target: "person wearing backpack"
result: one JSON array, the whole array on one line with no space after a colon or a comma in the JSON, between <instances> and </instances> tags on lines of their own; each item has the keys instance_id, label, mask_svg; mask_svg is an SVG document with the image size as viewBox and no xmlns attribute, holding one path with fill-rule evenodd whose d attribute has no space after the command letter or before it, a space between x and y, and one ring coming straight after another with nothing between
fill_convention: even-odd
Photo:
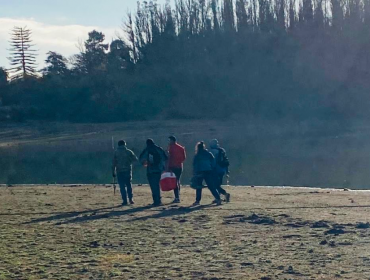
<instances>
[{"instance_id":1,"label":"person wearing backpack","mask_svg":"<svg viewBox=\"0 0 370 280\"><path fill-rule=\"evenodd\" d=\"M197 184L198 186L202 186L204 180L206 182L207 186L216 200L212 201L218 205L221 205L221 201L220 196L216 188L217 185L213 174L213 170L215 166L215 159L213 155L206 148L204 142L199 142L196 147L196 153L193 162L193 168L194 178L196 178ZM200 189L196 189L196 200L193 206L199 205L202 197L202 188L198 188Z\"/></svg>"},{"instance_id":2,"label":"person wearing backpack","mask_svg":"<svg viewBox=\"0 0 370 280\"><path fill-rule=\"evenodd\" d=\"M173 202L174 203L180 203L180 181L183 170L183 163L186 159L186 155L185 148L177 143L177 140L175 136L170 136L169 138L168 155L168 165L167 170L174 173L176 177L177 181L177 187L174 191L175 198Z\"/></svg>"},{"instance_id":3,"label":"person wearing backpack","mask_svg":"<svg viewBox=\"0 0 370 280\"><path fill-rule=\"evenodd\" d=\"M210 152L212 153L216 160L215 168L214 169L216 184L216 188L219 193L224 195L225 197L226 202L230 202L230 194L226 192L226 190L222 188L222 184L224 175L228 173L229 161L225 149L221 148L217 139L213 139L210 143Z\"/></svg>"},{"instance_id":4,"label":"person wearing backpack","mask_svg":"<svg viewBox=\"0 0 370 280\"><path fill-rule=\"evenodd\" d=\"M136 156L132 151L128 149L124 140L120 140L118 143L118 147L114 154L112 168L112 173L113 177L117 177L122 199L123 201L122 205L124 206L128 204L127 200L127 196L130 204L134 204L133 197L132 186L131 181L132 183L132 164L138 160Z\"/></svg>"},{"instance_id":5,"label":"person wearing backpack","mask_svg":"<svg viewBox=\"0 0 370 280\"><path fill-rule=\"evenodd\" d=\"M157 206L161 205L160 180L162 172L164 171L166 166L166 162L168 158L164 150L160 147L156 145L152 139L147 139L146 143L146 147L140 155L139 159L142 164L147 167L147 178L151 189L153 200L153 206Z\"/></svg>"}]
</instances>

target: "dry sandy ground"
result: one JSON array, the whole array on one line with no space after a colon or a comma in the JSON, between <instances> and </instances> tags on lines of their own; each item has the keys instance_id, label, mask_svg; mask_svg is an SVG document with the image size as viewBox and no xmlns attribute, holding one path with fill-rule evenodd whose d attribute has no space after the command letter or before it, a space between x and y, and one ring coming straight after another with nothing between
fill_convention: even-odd
<instances>
[{"instance_id":1,"label":"dry sandy ground","mask_svg":"<svg viewBox=\"0 0 370 280\"><path fill-rule=\"evenodd\" d=\"M0 279L207 279L370 279L370 228L366 223L370 221L370 192L362 192L291 188L279 189L271 188L229 187L233 202L219 206L212 206L208 189L200 207L189 207L194 199L194 191L188 188L182 190L183 202L179 205L171 205L172 194L164 194L164 206L155 208L145 207L151 200L148 187L134 187L136 206L118 207L120 200L119 193L114 196L112 188L103 186L24 186L20 187L0 187Z\"/></svg>"}]
</instances>

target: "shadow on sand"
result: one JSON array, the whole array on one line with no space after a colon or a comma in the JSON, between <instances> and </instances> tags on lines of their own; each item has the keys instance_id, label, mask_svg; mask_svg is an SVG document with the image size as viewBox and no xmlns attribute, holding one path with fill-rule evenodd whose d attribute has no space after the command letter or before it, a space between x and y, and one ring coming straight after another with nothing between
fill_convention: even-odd
<instances>
[{"instance_id":1,"label":"shadow on sand","mask_svg":"<svg viewBox=\"0 0 370 280\"><path fill-rule=\"evenodd\" d=\"M192 212L212 208L217 206L213 204L197 206L179 207L169 204L171 205L164 205L164 207L169 206L168 208L163 208L163 206L155 207L151 205L133 208L126 209L121 211L105 211L108 210L112 210L121 206L81 211L58 213L52 216L34 219L23 224L33 224L43 222L55 221L57 225L63 224L67 224L80 223L115 217L119 217L145 211L155 212L156 213L146 216L133 218L126 221L128 222L139 221L150 219L154 219L174 216L188 214Z\"/></svg>"},{"instance_id":2,"label":"shadow on sand","mask_svg":"<svg viewBox=\"0 0 370 280\"><path fill-rule=\"evenodd\" d=\"M105 211L114 209L119 207L121 206L113 206L115 207L110 207L100 208L88 210L81 211L65 212L44 213L19 213L3 214L6 215L41 215L54 214L54 215L47 217L40 218L36 219L32 219L31 221L23 223L26 224L30 224L44 222L52 221L70 218L75 217L81 215L93 214L100 211Z\"/></svg>"},{"instance_id":3,"label":"shadow on sand","mask_svg":"<svg viewBox=\"0 0 370 280\"><path fill-rule=\"evenodd\" d=\"M212 209L216 211L237 211L272 210L308 209L323 209L346 208L370 208L370 205L353 205L331 206L314 206L306 207L302 206L298 207L277 207L255 208L220 208L213 204L197 206L179 207L172 204L162 205L164 206L155 207L151 205L125 209L121 211L108 211L122 207L120 206L94 209L90 210L70 212L56 213L56 215L31 220L22 224L31 224L43 222L65 220L55 223L58 224L69 224L86 222L115 217L119 217L145 211L156 212L148 216L136 217L127 220L127 222L142 221L149 219L155 219L187 214L191 213L195 211ZM27 213L12 213L8 214L0 214L0 216L4 215L27 215ZM51 213L29 213L29 215L35 215L40 214L45 215Z\"/></svg>"},{"instance_id":4,"label":"shadow on sand","mask_svg":"<svg viewBox=\"0 0 370 280\"><path fill-rule=\"evenodd\" d=\"M177 207L161 208L150 206L146 206L142 207L132 208L122 211L112 211L101 215L85 216L79 217L61 223L64 224L79 223L83 222L94 221L102 219L115 217L119 217L147 210L150 210L150 212L155 212L155 214L150 215L141 217L133 218L126 221L128 222L141 221L149 219L153 219L188 214L192 212L212 207L216 205L201 205L203 206L189 207Z\"/></svg>"}]
</instances>

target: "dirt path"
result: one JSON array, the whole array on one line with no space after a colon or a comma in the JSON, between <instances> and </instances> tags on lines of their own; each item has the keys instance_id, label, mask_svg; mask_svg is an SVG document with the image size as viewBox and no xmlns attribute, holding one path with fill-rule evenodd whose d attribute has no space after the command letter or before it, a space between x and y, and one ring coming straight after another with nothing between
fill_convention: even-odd
<instances>
[{"instance_id":1,"label":"dirt path","mask_svg":"<svg viewBox=\"0 0 370 280\"><path fill-rule=\"evenodd\" d=\"M194 191L186 187L182 192L183 202L179 205L166 204L162 207L150 208L146 206L151 200L148 187L138 187L134 189L136 203L134 207L116 207L120 204L119 193L114 198L112 188L100 186L62 187L33 186L29 187L0 187L0 279L207 279L370 279L370 231L368 223L370 219L370 193L311 189L229 188L233 202L217 207L209 205L211 198L206 190L201 207L190 207L194 197ZM164 194L164 203L170 203L173 194Z\"/></svg>"}]
</instances>

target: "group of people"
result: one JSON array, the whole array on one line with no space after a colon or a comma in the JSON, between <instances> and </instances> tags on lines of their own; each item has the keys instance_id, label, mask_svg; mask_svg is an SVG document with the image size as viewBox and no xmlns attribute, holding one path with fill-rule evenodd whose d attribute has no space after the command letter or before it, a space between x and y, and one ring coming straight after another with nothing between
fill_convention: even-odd
<instances>
[{"instance_id":1,"label":"group of people","mask_svg":"<svg viewBox=\"0 0 370 280\"><path fill-rule=\"evenodd\" d=\"M154 143L153 139L146 139L146 147L142 152L138 158L127 146L124 140L118 141L118 147L114 154L112 168L113 177L117 177L123 202L122 205L134 204L132 186L132 165L137 161L147 168L147 178L151 189L153 201L153 206L158 206L162 204L161 197L160 183L161 175L164 171L173 172L176 177L177 186L174 190L174 199L173 203L180 203L181 176L183 171L183 164L186 159L186 153L185 148L178 143L175 136L170 136L167 152ZM203 181L204 181L214 197L213 203L218 205L222 204L221 195L223 195L226 202L230 202L230 194L226 190L222 188L223 176L228 173L229 160L224 149L220 147L217 139L213 139L210 143L210 148L208 151L204 142L197 143L193 163L193 174L192 185L196 186L196 200L193 205L199 205L202 198Z\"/></svg>"}]
</instances>

